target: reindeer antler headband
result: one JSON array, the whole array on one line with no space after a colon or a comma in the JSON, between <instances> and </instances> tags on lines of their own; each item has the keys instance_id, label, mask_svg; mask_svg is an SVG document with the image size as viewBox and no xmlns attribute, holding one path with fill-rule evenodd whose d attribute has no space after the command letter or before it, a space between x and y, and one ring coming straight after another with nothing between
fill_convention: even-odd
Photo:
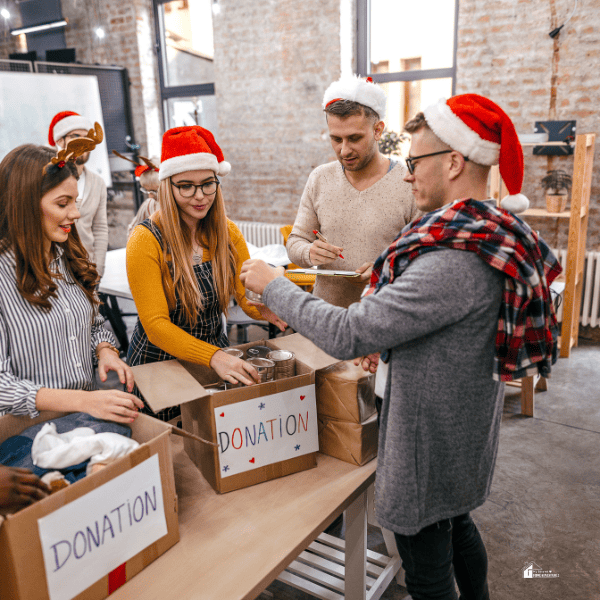
<instances>
[{"instance_id":1,"label":"reindeer antler headband","mask_svg":"<svg viewBox=\"0 0 600 600\"><path fill-rule=\"evenodd\" d=\"M135 174L138 178L145 172L149 170L159 171L159 167L153 163L150 159L140 155L137 157L145 163L144 165L139 164L133 160L114 150L113 149L113 154L124 160L136 165Z\"/></svg>"},{"instance_id":2,"label":"reindeer antler headband","mask_svg":"<svg viewBox=\"0 0 600 600\"><path fill-rule=\"evenodd\" d=\"M94 128L89 130L85 137L76 138L68 142L64 149L59 150L58 152L44 168L44 173L54 166L61 168L69 161L73 162L84 153L92 151L95 147L103 141L103 131L99 123L95 121Z\"/></svg>"}]
</instances>

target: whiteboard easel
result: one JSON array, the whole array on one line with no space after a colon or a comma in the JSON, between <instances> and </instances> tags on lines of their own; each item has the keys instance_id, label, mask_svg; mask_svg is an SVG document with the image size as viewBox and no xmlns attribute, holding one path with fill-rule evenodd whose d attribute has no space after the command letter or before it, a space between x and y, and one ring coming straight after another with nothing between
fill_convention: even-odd
<instances>
[{"instance_id":1,"label":"whiteboard easel","mask_svg":"<svg viewBox=\"0 0 600 600\"><path fill-rule=\"evenodd\" d=\"M93 124L96 120L104 128L99 89L97 78L93 76L36 73L0 72L0 161L12 149L22 144L31 143L47 146L49 124L56 113L68 110L76 112L87 118ZM100 175L108 187L112 187L106 142L104 140L91 154L86 167Z\"/></svg>"}]
</instances>

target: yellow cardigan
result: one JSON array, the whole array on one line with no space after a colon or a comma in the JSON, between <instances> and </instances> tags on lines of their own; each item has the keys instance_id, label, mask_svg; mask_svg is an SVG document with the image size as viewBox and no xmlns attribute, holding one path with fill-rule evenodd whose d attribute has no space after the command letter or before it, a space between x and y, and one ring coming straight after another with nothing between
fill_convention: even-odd
<instances>
[{"instance_id":1,"label":"yellow cardigan","mask_svg":"<svg viewBox=\"0 0 600 600\"><path fill-rule=\"evenodd\" d=\"M176 358L208 366L213 355L219 348L196 338L172 323L169 316L169 304L163 283L162 270L165 264L159 242L149 229L144 226L136 226L127 244L126 254L127 274L132 295L135 302L140 320L150 342ZM234 294L237 302L249 317L259 320L265 320L256 308L248 304L245 295L245 289L239 278L242 263L250 257L246 243L240 230L233 222L228 220L228 232L237 252ZM209 250L204 249L203 262L210 261L212 257Z\"/></svg>"}]
</instances>

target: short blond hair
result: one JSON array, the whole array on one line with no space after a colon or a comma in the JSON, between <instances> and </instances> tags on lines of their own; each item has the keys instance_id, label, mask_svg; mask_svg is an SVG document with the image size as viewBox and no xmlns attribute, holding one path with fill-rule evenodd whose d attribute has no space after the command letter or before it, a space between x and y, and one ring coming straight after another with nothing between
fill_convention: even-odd
<instances>
[{"instance_id":1,"label":"short blond hair","mask_svg":"<svg viewBox=\"0 0 600 600\"><path fill-rule=\"evenodd\" d=\"M424 128L430 129L428 125L423 112L419 112L411 119L405 124L404 129L406 132L412 134L421 129Z\"/></svg>"}]
</instances>

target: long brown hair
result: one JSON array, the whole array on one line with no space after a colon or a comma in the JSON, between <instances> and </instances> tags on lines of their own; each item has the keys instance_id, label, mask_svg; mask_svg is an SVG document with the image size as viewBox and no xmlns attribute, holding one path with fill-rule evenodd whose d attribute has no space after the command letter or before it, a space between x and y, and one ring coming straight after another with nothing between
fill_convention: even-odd
<instances>
[{"instance_id":1,"label":"long brown hair","mask_svg":"<svg viewBox=\"0 0 600 600\"><path fill-rule=\"evenodd\" d=\"M61 169L56 166L43 170L55 153L51 149L30 144L17 147L7 154L0 164L0 253L13 250L16 262L16 279L18 292L30 303L51 310L50 297L56 298L57 286L50 271L44 245L41 204L42 197L70 177L78 178L76 166L68 161ZM74 225L67 239L64 243L52 243L62 247L68 268L94 307L98 304L94 291L99 278L94 265L89 261L87 252L81 242Z\"/></svg>"},{"instance_id":2,"label":"long brown hair","mask_svg":"<svg viewBox=\"0 0 600 600\"><path fill-rule=\"evenodd\" d=\"M221 311L227 315L230 297L234 293L236 254L235 247L230 239L224 202L220 186L217 190L214 201L206 216L199 222L197 232L191 232L185 221L181 218L180 211L172 191L171 177L161 181L158 191L158 199L160 207L157 222L164 239L163 255L171 254L173 283L180 300L188 325L193 326L197 323L204 301L190 262L190 256L192 252L192 235L196 242L209 249L212 258L212 278Z\"/></svg>"}]
</instances>

